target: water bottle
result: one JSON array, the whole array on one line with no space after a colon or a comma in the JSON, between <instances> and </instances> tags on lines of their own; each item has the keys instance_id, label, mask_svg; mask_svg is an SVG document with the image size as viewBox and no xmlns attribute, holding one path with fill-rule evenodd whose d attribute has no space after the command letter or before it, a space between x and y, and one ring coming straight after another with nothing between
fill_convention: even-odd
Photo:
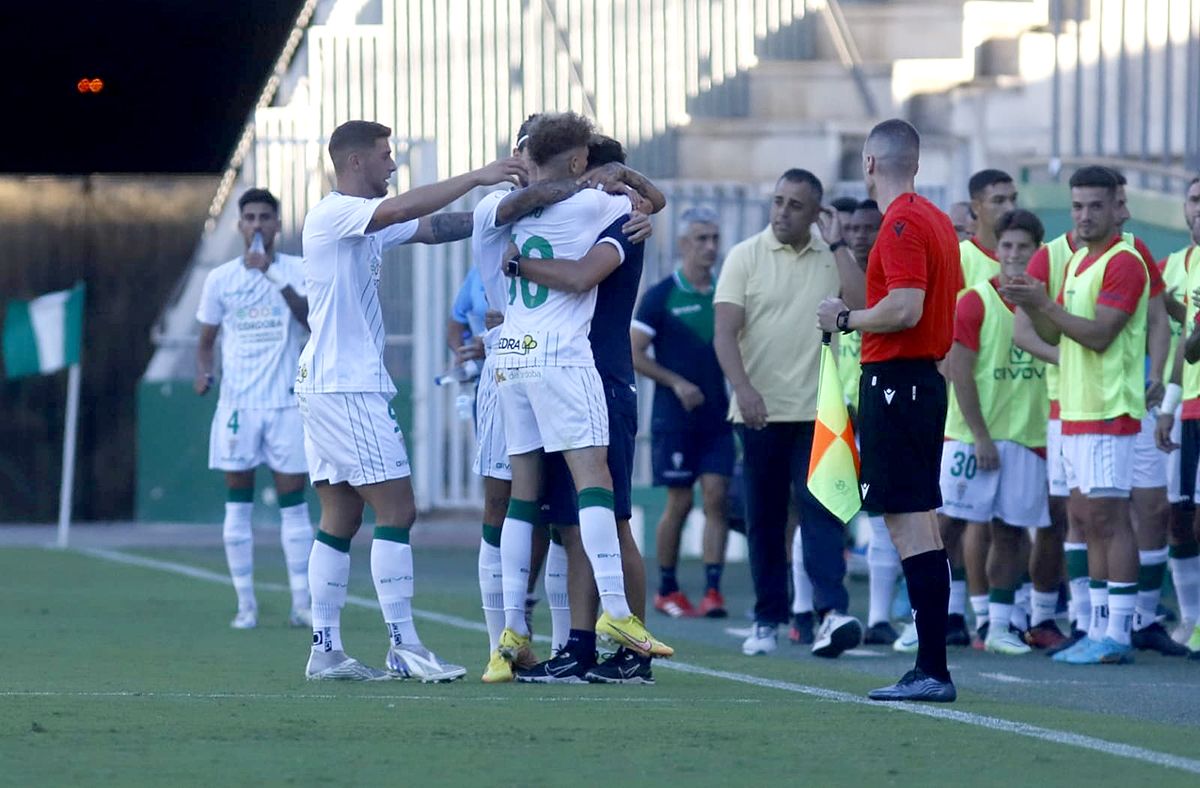
<instances>
[{"instance_id":1,"label":"water bottle","mask_svg":"<svg viewBox=\"0 0 1200 788\"><path fill-rule=\"evenodd\" d=\"M252 253L265 254L265 245L261 231L255 231L249 250Z\"/></svg>"}]
</instances>

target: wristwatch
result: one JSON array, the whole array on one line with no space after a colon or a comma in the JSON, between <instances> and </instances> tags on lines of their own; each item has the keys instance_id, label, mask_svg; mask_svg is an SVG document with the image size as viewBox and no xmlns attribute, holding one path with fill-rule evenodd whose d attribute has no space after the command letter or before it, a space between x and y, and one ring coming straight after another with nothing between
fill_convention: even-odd
<instances>
[{"instance_id":1,"label":"wristwatch","mask_svg":"<svg viewBox=\"0 0 1200 788\"><path fill-rule=\"evenodd\" d=\"M848 244L844 239L840 239L829 245L830 252L835 253L838 249L849 246Z\"/></svg>"},{"instance_id":2,"label":"wristwatch","mask_svg":"<svg viewBox=\"0 0 1200 788\"><path fill-rule=\"evenodd\" d=\"M846 334L852 333L853 329L848 326L848 322L850 314L850 310L843 310L837 314L835 323L837 328L841 333Z\"/></svg>"},{"instance_id":3,"label":"wristwatch","mask_svg":"<svg viewBox=\"0 0 1200 788\"><path fill-rule=\"evenodd\" d=\"M513 278L518 278L520 275L520 256L518 253L505 262L504 271L505 276Z\"/></svg>"}]
</instances>

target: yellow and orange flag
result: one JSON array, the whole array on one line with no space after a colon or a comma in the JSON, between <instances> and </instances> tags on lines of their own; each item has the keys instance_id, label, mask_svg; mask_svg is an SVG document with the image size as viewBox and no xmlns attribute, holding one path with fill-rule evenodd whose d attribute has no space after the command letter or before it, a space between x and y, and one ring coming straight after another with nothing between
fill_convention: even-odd
<instances>
[{"instance_id":1,"label":"yellow and orange flag","mask_svg":"<svg viewBox=\"0 0 1200 788\"><path fill-rule=\"evenodd\" d=\"M858 480L860 464L853 431L844 397L842 385L837 366L830 344L831 334L824 333L818 389L818 405L807 480L808 488L816 499L843 522L847 524L862 507Z\"/></svg>"}]
</instances>

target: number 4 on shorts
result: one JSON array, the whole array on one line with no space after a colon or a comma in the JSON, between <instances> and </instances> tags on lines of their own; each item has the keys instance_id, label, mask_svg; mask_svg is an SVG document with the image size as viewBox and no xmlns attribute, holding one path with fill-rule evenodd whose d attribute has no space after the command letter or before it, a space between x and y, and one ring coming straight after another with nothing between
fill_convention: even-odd
<instances>
[{"instance_id":1,"label":"number 4 on shorts","mask_svg":"<svg viewBox=\"0 0 1200 788\"><path fill-rule=\"evenodd\" d=\"M238 411L234 409L226 425L236 436L239 427L238 416Z\"/></svg>"}]
</instances>

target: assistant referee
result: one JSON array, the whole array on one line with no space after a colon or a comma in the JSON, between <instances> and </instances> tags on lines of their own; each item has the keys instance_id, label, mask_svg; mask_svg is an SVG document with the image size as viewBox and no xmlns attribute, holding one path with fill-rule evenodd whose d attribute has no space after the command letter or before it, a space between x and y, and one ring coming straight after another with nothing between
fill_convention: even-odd
<instances>
[{"instance_id":1,"label":"assistant referee","mask_svg":"<svg viewBox=\"0 0 1200 788\"><path fill-rule=\"evenodd\" d=\"M951 347L956 293L963 288L957 235L948 216L914 191L920 139L913 125L894 118L877 125L868 136L863 151L864 178L869 194L884 211L882 226L866 268L866 309L849 309L841 299L826 299L817 310L822 331L862 332L862 373L860 388L861 487L867 512L882 513L901 559L920 641L915 666L894 685L869 692L872 700L953 702L957 695L946 664L945 638L950 574L935 512L942 503L939 478L948 389L936 365Z\"/></svg>"}]
</instances>

